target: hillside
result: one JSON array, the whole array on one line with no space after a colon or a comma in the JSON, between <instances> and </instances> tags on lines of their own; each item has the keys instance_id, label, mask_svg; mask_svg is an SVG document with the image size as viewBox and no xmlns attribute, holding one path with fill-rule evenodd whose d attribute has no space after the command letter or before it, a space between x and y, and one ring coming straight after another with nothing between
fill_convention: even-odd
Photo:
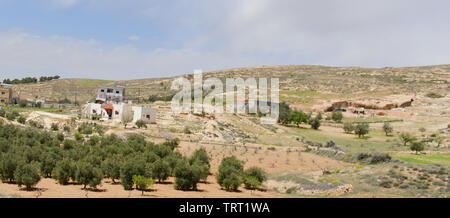
<instances>
[{"instance_id":1,"label":"hillside","mask_svg":"<svg viewBox=\"0 0 450 218\"><path fill-rule=\"evenodd\" d=\"M240 77L244 78L251 77L279 77L282 100L297 102L302 99L310 99L324 94L330 96L341 98L358 97L369 95L373 97L381 97L394 94L405 94L414 96L421 93L432 92L444 94L449 92L450 72L450 65L396 68L373 68L351 67L333 67L319 66L294 65L290 66L268 66L222 70L205 73L204 77L233 78ZM33 97L45 97L52 102L67 98L72 101L76 100L82 102L92 100L96 94L97 85L118 84L127 86L127 94L132 98L146 99L151 95L166 95L170 90L170 85L173 78L156 78L154 79L146 79L119 81L84 79L63 79L40 83L15 86L15 92L28 98Z\"/></svg>"}]
</instances>

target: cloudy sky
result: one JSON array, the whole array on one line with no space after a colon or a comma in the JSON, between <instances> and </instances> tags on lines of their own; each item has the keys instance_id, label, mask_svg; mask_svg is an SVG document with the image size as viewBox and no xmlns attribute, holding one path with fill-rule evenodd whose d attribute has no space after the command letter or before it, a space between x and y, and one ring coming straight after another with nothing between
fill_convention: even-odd
<instances>
[{"instance_id":1,"label":"cloudy sky","mask_svg":"<svg viewBox=\"0 0 450 218\"><path fill-rule=\"evenodd\" d=\"M132 79L180 75L200 68L206 71L249 66L299 64L316 64L334 66L367 66L372 67L450 64L450 2L434 0L316 0L312 1L292 0L131 0L124 1L113 0L0 0L0 79L57 74L67 78Z\"/></svg>"}]
</instances>

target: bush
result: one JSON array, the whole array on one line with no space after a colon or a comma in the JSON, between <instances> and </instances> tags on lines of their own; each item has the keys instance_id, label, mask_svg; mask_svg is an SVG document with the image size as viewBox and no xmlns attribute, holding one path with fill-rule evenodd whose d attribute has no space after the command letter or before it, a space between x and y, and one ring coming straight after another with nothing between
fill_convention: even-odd
<instances>
[{"instance_id":1,"label":"bush","mask_svg":"<svg viewBox=\"0 0 450 218\"><path fill-rule=\"evenodd\" d=\"M41 178L39 172L39 163L35 162L28 164L20 164L16 170L14 174L14 177L17 184L20 188L23 184L29 192L33 187L34 186L39 182Z\"/></svg>"},{"instance_id":2,"label":"bush","mask_svg":"<svg viewBox=\"0 0 450 218\"><path fill-rule=\"evenodd\" d=\"M137 122L136 120L136 125L139 129L142 128L147 128L146 122L142 120L138 120Z\"/></svg>"},{"instance_id":3,"label":"bush","mask_svg":"<svg viewBox=\"0 0 450 218\"><path fill-rule=\"evenodd\" d=\"M59 129L58 124L56 123L52 123L51 126L51 130L54 131L58 131Z\"/></svg>"},{"instance_id":4,"label":"bush","mask_svg":"<svg viewBox=\"0 0 450 218\"><path fill-rule=\"evenodd\" d=\"M370 158L370 162L371 164L375 164L383 162L388 162L392 160L390 159L392 159L390 155L385 153L375 153L373 154L372 154Z\"/></svg>"},{"instance_id":5,"label":"bush","mask_svg":"<svg viewBox=\"0 0 450 218\"><path fill-rule=\"evenodd\" d=\"M132 178L133 182L137 185L136 186L137 189L142 191L142 195L144 195L144 191L148 189L147 188L155 183L155 181L153 179L149 178L139 175L134 175Z\"/></svg>"},{"instance_id":6,"label":"bush","mask_svg":"<svg viewBox=\"0 0 450 218\"><path fill-rule=\"evenodd\" d=\"M6 115L6 111L4 109L0 109L0 117L5 117Z\"/></svg>"},{"instance_id":7,"label":"bush","mask_svg":"<svg viewBox=\"0 0 450 218\"><path fill-rule=\"evenodd\" d=\"M311 128L316 129L316 130L319 129L319 128L321 124L319 119L317 118L313 119L310 121Z\"/></svg>"},{"instance_id":8,"label":"bush","mask_svg":"<svg viewBox=\"0 0 450 218\"><path fill-rule=\"evenodd\" d=\"M22 107L22 108L27 107L28 101L26 100L20 100L19 102L19 106Z\"/></svg>"},{"instance_id":9,"label":"bush","mask_svg":"<svg viewBox=\"0 0 450 218\"><path fill-rule=\"evenodd\" d=\"M17 119L17 123L18 122L21 124L25 124L26 122L26 118L22 116L18 116L20 117Z\"/></svg>"},{"instance_id":10,"label":"bush","mask_svg":"<svg viewBox=\"0 0 450 218\"><path fill-rule=\"evenodd\" d=\"M7 112L9 113L6 113L6 118L10 121L14 121L16 118L17 117L15 113L11 112Z\"/></svg>"},{"instance_id":11,"label":"bush","mask_svg":"<svg viewBox=\"0 0 450 218\"><path fill-rule=\"evenodd\" d=\"M259 188L267 179L267 174L262 168L256 167L252 167L244 171L244 184L246 189L247 189L253 190Z\"/></svg>"},{"instance_id":12,"label":"bush","mask_svg":"<svg viewBox=\"0 0 450 218\"><path fill-rule=\"evenodd\" d=\"M221 162L218 172L216 176L216 179L219 185L228 191L237 191L237 190L242 183L243 181L243 167L242 162L238 160L235 156L231 156L231 157L224 158Z\"/></svg>"}]
</instances>

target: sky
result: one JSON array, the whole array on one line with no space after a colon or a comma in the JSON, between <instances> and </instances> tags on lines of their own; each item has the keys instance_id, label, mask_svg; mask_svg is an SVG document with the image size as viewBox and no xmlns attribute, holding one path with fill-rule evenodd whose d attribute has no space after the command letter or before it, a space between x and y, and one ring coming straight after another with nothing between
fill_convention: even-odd
<instances>
[{"instance_id":1,"label":"sky","mask_svg":"<svg viewBox=\"0 0 450 218\"><path fill-rule=\"evenodd\" d=\"M450 64L450 2L443 0L420 1L416 0L317 0L313 1L293 0L131 0L124 1L114 0L0 0L0 79L59 75L65 78L85 78L122 80L143 78L166 77L191 73L196 69L207 71L266 65L317 65L340 66L391 67Z\"/></svg>"}]
</instances>

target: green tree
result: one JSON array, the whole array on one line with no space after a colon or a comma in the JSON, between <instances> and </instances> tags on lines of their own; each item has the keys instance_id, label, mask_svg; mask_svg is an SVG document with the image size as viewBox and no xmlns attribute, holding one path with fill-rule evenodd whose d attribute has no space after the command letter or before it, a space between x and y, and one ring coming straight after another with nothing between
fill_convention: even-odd
<instances>
[{"instance_id":1,"label":"green tree","mask_svg":"<svg viewBox=\"0 0 450 218\"><path fill-rule=\"evenodd\" d=\"M416 152L416 154L417 154L425 149L425 143L421 141L415 141L411 143L410 148L411 150Z\"/></svg>"},{"instance_id":2,"label":"green tree","mask_svg":"<svg viewBox=\"0 0 450 218\"><path fill-rule=\"evenodd\" d=\"M308 115L305 113L301 111L292 111L290 115L289 116L289 121L292 122L297 125L298 128L301 123L307 123L308 121Z\"/></svg>"},{"instance_id":3,"label":"green tree","mask_svg":"<svg viewBox=\"0 0 450 218\"><path fill-rule=\"evenodd\" d=\"M320 125L321 125L320 121L317 117L313 119L308 123L312 126L310 127L317 130L318 128L319 130Z\"/></svg>"},{"instance_id":4,"label":"green tree","mask_svg":"<svg viewBox=\"0 0 450 218\"><path fill-rule=\"evenodd\" d=\"M318 113L320 114L317 114L316 118L320 121L321 119L322 121L323 117L322 113Z\"/></svg>"},{"instance_id":5,"label":"green tree","mask_svg":"<svg viewBox=\"0 0 450 218\"><path fill-rule=\"evenodd\" d=\"M7 181L12 182L14 179L14 173L16 169L18 166L18 160L20 160L20 157L12 153L6 153L1 156L0 163L0 174L2 181Z\"/></svg>"},{"instance_id":6,"label":"green tree","mask_svg":"<svg viewBox=\"0 0 450 218\"><path fill-rule=\"evenodd\" d=\"M19 102L19 106L23 108L27 106L28 102L27 100L20 100Z\"/></svg>"},{"instance_id":7,"label":"green tree","mask_svg":"<svg viewBox=\"0 0 450 218\"><path fill-rule=\"evenodd\" d=\"M41 174L46 177L49 178L53 177L52 176L52 172L56 166L57 162L58 156L56 153L49 151L47 151L42 154L40 158L41 168Z\"/></svg>"},{"instance_id":8,"label":"green tree","mask_svg":"<svg viewBox=\"0 0 450 218\"><path fill-rule=\"evenodd\" d=\"M217 174L216 179L219 185L228 191L237 191L240 185L242 184L243 180L243 167L242 162L235 157L236 156L230 156L232 157L227 157L222 160Z\"/></svg>"},{"instance_id":9,"label":"green tree","mask_svg":"<svg viewBox=\"0 0 450 218\"><path fill-rule=\"evenodd\" d=\"M120 177L121 183L125 190L132 190L134 183L132 179L133 175L139 175L143 176L150 177L149 173L147 173L145 161L141 159L136 159L136 157L131 158L128 160L124 162L120 169ZM150 169L151 167L146 166Z\"/></svg>"},{"instance_id":10,"label":"green tree","mask_svg":"<svg viewBox=\"0 0 450 218\"><path fill-rule=\"evenodd\" d=\"M399 138L405 147L409 143L411 143L417 140L417 138L408 133L401 133L400 135L399 133Z\"/></svg>"},{"instance_id":11,"label":"green tree","mask_svg":"<svg viewBox=\"0 0 450 218\"><path fill-rule=\"evenodd\" d=\"M103 177L103 173L102 172L99 168L95 167L90 163L86 161L80 161L77 165L76 171L75 173L76 181L81 184L84 185L83 189L86 189L87 184L88 185L93 188L96 189L96 187L100 184Z\"/></svg>"},{"instance_id":12,"label":"green tree","mask_svg":"<svg viewBox=\"0 0 450 218\"><path fill-rule=\"evenodd\" d=\"M353 132L355 128L356 127L352 124L354 123L349 122L345 122L343 126L344 132L349 134Z\"/></svg>"},{"instance_id":13,"label":"green tree","mask_svg":"<svg viewBox=\"0 0 450 218\"><path fill-rule=\"evenodd\" d=\"M148 178L140 175L134 175L132 178L133 181L136 185L137 190L141 190L142 191L142 195L144 195L144 191L148 189L148 187L153 185L155 182L152 178Z\"/></svg>"},{"instance_id":14,"label":"green tree","mask_svg":"<svg viewBox=\"0 0 450 218\"><path fill-rule=\"evenodd\" d=\"M76 167L73 161L73 160L67 158L57 162L57 163L52 174L53 178L56 179L59 183L63 185L67 185L70 179L75 180L75 173Z\"/></svg>"},{"instance_id":15,"label":"green tree","mask_svg":"<svg viewBox=\"0 0 450 218\"><path fill-rule=\"evenodd\" d=\"M331 117L332 120L336 122L341 122L344 117L343 116L342 112L338 111L333 111Z\"/></svg>"},{"instance_id":16,"label":"green tree","mask_svg":"<svg viewBox=\"0 0 450 218\"><path fill-rule=\"evenodd\" d=\"M364 136L365 135L369 133L369 124L367 123L360 123L355 126L355 134L357 134L359 138L363 138Z\"/></svg>"},{"instance_id":17,"label":"green tree","mask_svg":"<svg viewBox=\"0 0 450 218\"><path fill-rule=\"evenodd\" d=\"M153 178L158 179L159 184L160 182L166 180L170 175L170 167L168 163L164 160L162 159L160 159L153 163L152 168L152 174Z\"/></svg>"},{"instance_id":18,"label":"green tree","mask_svg":"<svg viewBox=\"0 0 450 218\"><path fill-rule=\"evenodd\" d=\"M388 122L384 122L383 129L384 133L385 131L386 136L387 136L391 133L393 132L393 128L391 124Z\"/></svg>"},{"instance_id":19,"label":"green tree","mask_svg":"<svg viewBox=\"0 0 450 218\"><path fill-rule=\"evenodd\" d=\"M199 182L200 178L200 177L195 171L189 164L188 160L183 160L178 163L176 168L175 169L175 183L174 185L176 190L191 190L189 189L197 190L197 183Z\"/></svg>"},{"instance_id":20,"label":"green tree","mask_svg":"<svg viewBox=\"0 0 450 218\"><path fill-rule=\"evenodd\" d=\"M279 112L278 123L285 125L289 123L289 118L291 111L289 105L284 102L281 102L279 105Z\"/></svg>"},{"instance_id":21,"label":"green tree","mask_svg":"<svg viewBox=\"0 0 450 218\"><path fill-rule=\"evenodd\" d=\"M259 188L267 179L267 174L262 168L256 167L252 167L244 171L244 184L246 189L254 190L255 189Z\"/></svg>"},{"instance_id":22,"label":"green tree","mask_svg":"<svg viewBox=\"0 0 450 218\"><path fill-rule=\"evenodd\" d=\"M116 156L112 156L114 157L109 158L104 161L103 161L101 166L102 170L106 176L107 178L111 178L113 183L117 183L116 182L115 180L120 178L120 168L121 166L120 161Z\"/></svg>"},{"instance_id":23,"label":"green tree","mask_svg":"<svg viewBox=\"0 0 450 218\"><path fill-rule=\"evenodd\" d=\"M17 184L20 188L23 184L29 192L33 187L34 186L39 182L41 178L39 172L39 163L35 162L34 162L27 164L23 163L18 166L14 173L14 177Z\"/></svg>"}]
</instances>

